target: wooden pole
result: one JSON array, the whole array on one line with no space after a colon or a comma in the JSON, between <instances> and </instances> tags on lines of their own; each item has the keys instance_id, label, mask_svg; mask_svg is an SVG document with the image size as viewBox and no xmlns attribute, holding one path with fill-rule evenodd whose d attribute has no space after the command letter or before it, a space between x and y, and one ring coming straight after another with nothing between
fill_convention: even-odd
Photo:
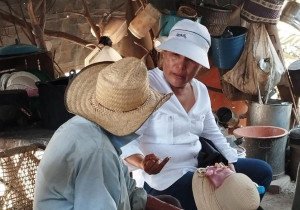
<instances>
[{"instance_id":1,"label":"wooden pole","mask_svg":"<svg viewBox=\"0 0 300 210\"><path fill-rule=\"evenodd\" d=\"M283 56L283 52L279 38L277 26L274 24L266 24L266 28L272 42L273 46L274 46L277 53L284 66L285 71L286 69L286 74L288 82L288 87L281 85L277 85L279 92L280 96L282 100L290 102L293 104L293 112L292 121L296 120L297 124L300 124L300 121L297 110L298 102L298 96L295 100L295 96L293 93L293 88L289 73L286 67L285 66L285 62Z\"/></svg>"}]
</instances>

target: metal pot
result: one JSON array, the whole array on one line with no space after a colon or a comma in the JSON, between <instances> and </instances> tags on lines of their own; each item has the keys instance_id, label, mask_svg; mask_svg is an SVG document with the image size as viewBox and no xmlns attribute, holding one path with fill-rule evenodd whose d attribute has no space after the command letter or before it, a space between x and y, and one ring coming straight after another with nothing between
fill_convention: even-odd
<instances>
[{"instance_id":1,"label":"metal pot","mask_svg":"<svg viewBox=\"0 0 300 210\"><path fill-rule=\"evenodd\" d=\"M300 3L295 1L291 1L287 2L283 10L281 15L280 20L293 26L299 30L300 30Z\"/></svg>"},{"instance_id":2,"label":"metal pot","mask_svg":"<svg viewBox=\"0 0 300 210\"><path fill-rule=\"evenodd\" d=\"M270 99L267 104L261 104L256 102L252 102L250 103L248 112L249 116L247 118L247 125L264 125L280 127L289 130L290 126L290 120L292 108L292 104L288 102L284 102L280 100L272 99Z\"/></svg>"}]
</instances>

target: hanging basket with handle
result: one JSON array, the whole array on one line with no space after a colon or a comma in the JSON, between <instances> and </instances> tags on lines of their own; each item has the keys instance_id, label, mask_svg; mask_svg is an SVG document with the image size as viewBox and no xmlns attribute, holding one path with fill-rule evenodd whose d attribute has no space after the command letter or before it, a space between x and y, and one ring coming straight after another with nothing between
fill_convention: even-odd
<instances>
[{"instance_id":1,"label":"hanging basket with handle","mask_svg":"<svg viewBox=\"0 0 300 210\"><path fill-rule=\"evenodd\" d=\"M201 23L207 27L209 32L212 36L220 36L228 25L232 12L233 5L220 6L216 5L208 4L202 4L197 7L197 8L199 16L202 16Z\"/></svg>"}]
</instances>

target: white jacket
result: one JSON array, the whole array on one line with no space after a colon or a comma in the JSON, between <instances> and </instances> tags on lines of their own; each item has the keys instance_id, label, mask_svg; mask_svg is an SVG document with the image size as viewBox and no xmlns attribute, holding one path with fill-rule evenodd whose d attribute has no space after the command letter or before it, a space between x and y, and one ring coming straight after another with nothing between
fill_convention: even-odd
<instances>
[{"instance_id":1,"label":"white jacket","mask_svg":"<svg viewBox=\"0 0 300 210\"><path fill-rule=\"evenodd\" d=\"M196 99L196 103L188 113L184 109L175 95L153 114L149 118L136 133L142 136L123 147L121 157L124 158L134 154L141 154L145 155L153 153L162 159L168 156L170 159L161 172L155 175L149 175L143 171L143 177L149 186L157 190L163 190L169 187L180 178L188 171L195 171L197 166L197 156L201 148L199 137L200 136L211 140L227 159L231 163L236 162L238 157L236 150L230 147L217 125L211 109L211 105L210 100L206 86L194 78L190 83L193 87ZM156 68L148 72L151 86L158 91L164 93L168 93L173 92L166 81L161 70Z\"/></svg>"}]
</instances>

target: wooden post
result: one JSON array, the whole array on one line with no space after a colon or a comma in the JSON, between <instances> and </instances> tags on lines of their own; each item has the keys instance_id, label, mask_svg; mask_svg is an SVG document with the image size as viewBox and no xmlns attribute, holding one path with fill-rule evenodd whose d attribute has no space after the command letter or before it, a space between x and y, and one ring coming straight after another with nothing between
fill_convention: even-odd
<instances>
[{"instance_id":1,"label":"wooden post","mask_svg":"<svg viewBox=\"0 0 300 210\"><path fill-rule=\"evenodd\" d=\"M292 85L288 72L287 68L285 66L285 62L283 56L283 52L279 38L277 26L274 24L266 24L266 28L271 40L274 47L276 51L286 70L286 72L285 76L287 76L289 87L283 86L284 85L279 85L277 86L279 91L280 96L283 101L287 101L292 103L293 105L293 113L291 121L293 125L296 120L299 125L298 113L297 109L298 105L298 97L295 97L292 90Z\"/></svg>"}]
</instances>

